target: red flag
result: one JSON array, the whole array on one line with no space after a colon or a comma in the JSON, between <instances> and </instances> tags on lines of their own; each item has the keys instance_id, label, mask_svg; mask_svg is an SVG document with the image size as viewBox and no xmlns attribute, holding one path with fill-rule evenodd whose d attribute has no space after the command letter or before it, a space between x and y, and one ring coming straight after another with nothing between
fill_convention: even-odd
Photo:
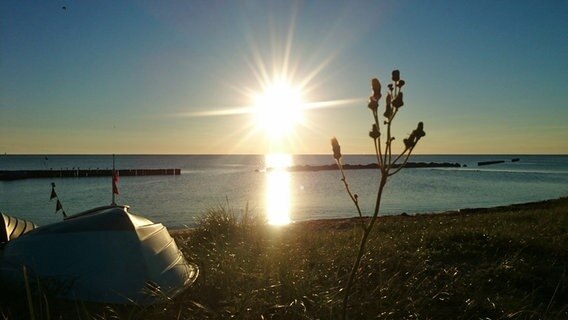
<instances>
[{"instance_id":1,"label":"red flag","mask_svg":"<svg viewBox=\"0 0 568 320\"><path fill-rule=\"evenodd\" d=\"M119 178L119 174L118 170L115 170L113 173L113 194L119 194L118 185Z\"/></svg>"},{"instance_id":2,"label":"red flag","mask_svg":"<svg viewBox=\"0 0 568 320\"><path fill-rule=\"evenodd\" d=\"M55 213L56 213L61 210L63 209L62 206L62 205L58 199L56 203L56 208Z\"/></svg>"}]
</instances>

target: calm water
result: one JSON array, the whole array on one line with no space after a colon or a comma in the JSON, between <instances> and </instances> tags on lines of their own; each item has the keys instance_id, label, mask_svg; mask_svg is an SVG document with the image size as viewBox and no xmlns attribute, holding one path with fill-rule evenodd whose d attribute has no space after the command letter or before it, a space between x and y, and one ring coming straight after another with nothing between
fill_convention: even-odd
<instances>
[{"instance_id":1,"label":"calm water","mask_svg":"<svg viewBox=\"0 0 568 320\"><path fill-rule=\"evenodd\" d=\"M222 155L140 156L127 155L116 157L116 167L120 169L141 168L182 168L181 176L120 177L118 203L131 205L131 211L171 227L191 225L210 208L226 205L240 211L247 206L255 213L275 212L292 221L355 216L356 212L344 189L337 171L305 172L254 172L265 167L265 157L258 155ZM411 161L434 162L456 162L468 166L463 168L441 169L406 169L391 178L387 186L382 208L382 214L442 212L467 207L483 207L550 199L568 195L568 156L476 156L424 155L414 157ZM0 181L0 211L11 215L28 219L39 225L60 221L61 217L54 214L55 203L49 201L51 182L56 182L58 194L67 213L72 214L111 202L111 178L55 178L12 181ZM97 155L65 156L24 156L0 155L0 170L80 168L112 168L112 157ZM359 196L365 214L370 216L374 202L378 173L375 169L346 171L349 184ZM292 162L296 165L310 165L333 164L331 155L302 155L293 157ZM373 162L373 156L346 156L343 163L364 164ZM505 164L477 167L477 161L506 160ZM519 162L511 162L511 158L520 158Z\"/></svg>"}]
</instances>

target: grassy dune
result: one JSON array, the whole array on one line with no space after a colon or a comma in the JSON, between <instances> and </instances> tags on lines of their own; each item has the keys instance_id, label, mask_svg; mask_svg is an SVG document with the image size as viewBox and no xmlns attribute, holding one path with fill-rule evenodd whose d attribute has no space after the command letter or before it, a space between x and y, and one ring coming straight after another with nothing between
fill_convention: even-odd
<instances>
[{"instance_id":1,"label":"grassy dune","mask_svg":"<svg viewBox=\"0 0 568 320\"><path fill-rule=\"evenodd\" d=\"M459 213L381 218L373 233L355 284L348 314L353 319L568 319L568 198L528 205L464 211ZM62 313L68 318L88 318L98 315L102 318L197 319L333 319L341 316L342 290L352 263L361 233L358 219L327 220L303 222L284 227L272 227L249 215L239 219L236 214L219 209L207 212L197 229L174 232L174 237L187 258L200 266L200 275L194 286L170 302L142 309L109 306L96 309L42 302L50 299L36 299L37 305L48 305L53 318ZM2 304L0 311L10 319L13 315L13 306Z\"/></svg>"}]
</instances>

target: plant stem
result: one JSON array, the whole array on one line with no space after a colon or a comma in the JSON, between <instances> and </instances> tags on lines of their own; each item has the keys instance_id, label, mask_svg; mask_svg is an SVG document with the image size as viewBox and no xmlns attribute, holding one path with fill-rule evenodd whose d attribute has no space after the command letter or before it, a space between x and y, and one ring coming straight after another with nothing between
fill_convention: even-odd
<instances>
[{"instance_id":1,"label":"plant stem","mask_svg":"<svg viewBox=\"0 0 568 320\"><path fill-rule=\"evenodd\" d=\"M404 168L405 164L406 165L413 150L413 148L411 148L406 156L404 160L394 172L388 174L388 176L391 176L397 173Z\"/></svg>"},{"instance_id":2,"label":"plant stem","mask_svg":"<svg viewBox=\"0 0 568 320\"><path fill-rule=\"evenodd\" d=\"M377 163L379 168L383 168L383 166L381 154L381 146L380 141L379 139L375 139L374 142L375 151L377 159Z\"/></svg>"},{"instance_id":3,"label":"plant stem","mask_svg":"<svg viewBox=\"0 0 568 320\"><path fill-rule=\"evenodd\" d=\"M375 152L376 152L377 159L377 163L380 168L384 168L384 163L382 159L381 140L380 133L378 139L374 139ZM373 117L378 130L380 130L378 115L376 111L373 111Z\"/></svg>"},{"instance_id":4,"label":"plant stem","mask_svg":"<svg viewBox=\"0 0 568 320\"><path fill-rule=\"evenodd\" d=\"M404 156L409 149L407 148L396 158L395 159L393 162L393 164L396 164L400 158Z\"/></svg>"},{"instance_id":5,"label":"plant stem","mask_svg":"<svg viewBox=\"0 0 568 320\"><path fill-rule=\"evenodd\" d=\"M338 159L336 162L340 170L342 177L341 181L343 182L349 196L356 207L358 213L360 218L362 218L362 212L359 205L358 200L351 191L345 175L344 172L341 161ZM361 221L363 230L365 229L364 224L362 219Z\"/></svg>"},{"instance_id":6,"label":"plant stem","mask_svg":"<svg viewBox=\"0 0 568 320\"><path fill-rule=\"evenodd\" d=\"M365 229L363 235L361 239L357 256L346 285L344 294L343 305L343 312L342 319L345 320L347 316L347 306L351 290L357 271L358 270L364 253L367 240L378 216L382 195L382 193L387 181L388 175L386 171L381 169L381 179L377 196L376 200L375 209L371 220Z\"/></svg>"}]
</instances>

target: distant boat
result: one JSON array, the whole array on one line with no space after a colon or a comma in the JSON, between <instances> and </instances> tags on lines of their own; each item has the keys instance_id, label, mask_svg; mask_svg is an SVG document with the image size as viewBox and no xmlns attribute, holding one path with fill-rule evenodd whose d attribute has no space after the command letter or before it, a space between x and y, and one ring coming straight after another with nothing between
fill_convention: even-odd
<instances>
[{"instance_id":1,"label":"distant boat","mask_svg":"<svg viewBox=\"0 0 568 320\"><path fill-rule=\"evenodd\" d=\"M28 279L39 279L43 288L56 288L55 295L65 299L104 303L147 305L166 297L171 298L190 286L198 276L198 267L186 261L174 240L164 226L128 212L129 206L112 205L97 208L68 217L60 222L36 228L30 227L14 238L5 237L5 243L0 245L0 281L13 285L23 285L23 271L25 266ZM4 229L3 234L12 233L5 222L0 228ZM4 221L8 220L5 215L1 215Z\"/></svg>"}]
</instances>

